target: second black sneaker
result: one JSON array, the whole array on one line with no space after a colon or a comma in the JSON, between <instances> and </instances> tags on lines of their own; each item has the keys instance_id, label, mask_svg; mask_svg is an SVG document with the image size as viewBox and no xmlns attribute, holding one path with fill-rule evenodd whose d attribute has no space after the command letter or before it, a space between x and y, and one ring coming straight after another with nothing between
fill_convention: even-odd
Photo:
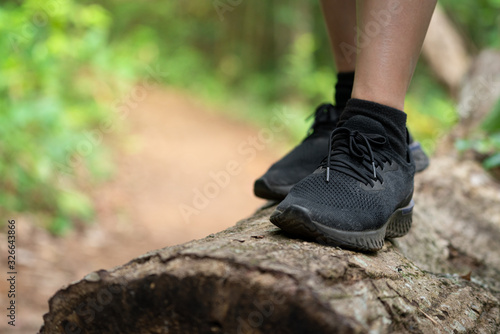
<instances>
[{"instance_id":1,"label":"second black sneaker","mask_svg":"<svg viewBox=\"0 0 500 334\"><path fill-rule=\"evenodd\" d=\"M323 243L364 251L374 251L383 247L385 237L399 237L407 234L411 226L413 205L413 183L415 166L408 147L405 158L391 146L391 138L380 123L366 116L358 115L349 118L338 128L333 131L328 154L316 171L297 183L271 216L271 222L285 231Z\"/></svg>"},{"instance_id":2,"label":"second black sneaker","mask_svg":"<svg viewBox=\"0 0 500 334\"><path fill-rule=\"evenodd\" d=\"M254 183L254 192L256 196L267 199L274 200L282 200L296 183L313 172L325 156L330 135L335 128L339 119L340 113L332 104L322 104L316 110L314 116L314 122L309 131L309 135L297 146L280 160L271 166L267 172Z\"/></svg>"}]
</instances>

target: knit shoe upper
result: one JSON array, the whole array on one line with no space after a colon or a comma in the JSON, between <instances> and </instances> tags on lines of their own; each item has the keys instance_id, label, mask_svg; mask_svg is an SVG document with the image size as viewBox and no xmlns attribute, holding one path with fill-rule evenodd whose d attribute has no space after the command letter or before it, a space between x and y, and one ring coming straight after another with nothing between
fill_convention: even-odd
<instances>
[{"instance_id":1,"label":"knit shoe upper","mask_svg":"<svg viewBox=\"0 0 500 334\"><path fill-rule=\"evenodd\" d=\"M282 200L296 183L313 172L328 152L328 141L331 133L336 127L341 111L331 104L322 104L316 110L314 115L315 119L308 136L297 146L280 160L271 166L268 171L255 182L254 187L254 192L256 196L267 199L276 200ZM419 172L427 168L429 164L429 159L418 142L414 141L410 135L409 148L416 165L416 171Z\"/></svg>"},{"instance_id":2,"label":"knit shoe upper","mask_svg":"<svg viewBox=\"0 0 500 334\"><path fill-rule=\"evenodd\" d=\"M327 243L363 250L375 250L381 248L385 237L394 237L406 234L411 223L413 184L415 165L409 153L406 157L399 156L390 145L388 135L381 123L364 116L353 116L332 133L329 154L314 172L296 184L271 216L271 222L287 231L307 237L320 238L327 238Z\"/></svg>"}]
</instances>

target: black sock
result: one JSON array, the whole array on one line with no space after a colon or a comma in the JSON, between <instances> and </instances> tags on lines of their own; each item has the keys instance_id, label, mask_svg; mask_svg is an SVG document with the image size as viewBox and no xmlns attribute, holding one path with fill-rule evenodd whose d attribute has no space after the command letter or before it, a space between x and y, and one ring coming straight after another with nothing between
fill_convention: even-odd
<instances>
[{"instance_id":1,"label":"black sock","mask_svg":"<svg viewBox=\"0 0 500 334\"><path fill-rule=\"evenodd\" d=\"M334 99L336 107L340 110L344 109L349 98L350 100L353 87L354 79L354 72L338 72L337 75L337 82L335 86L335 95Z\"/></svg>"},{"instance_id":2,"label":"black sock","mask_svg":"<svg viewBox=\"0 0 500 334\"><path fill-rule=\"evenodd\" d=\"M370 118L380 123L385 129L387 133L391 147L399 154L406 159L408 146L407 142L406 123L407 115L402 111L388 106L373 102L359 99L350 99L344 111L341 115L338 126L342 126L345 121L351 117L357 115L362 115Z\"/></svg>"}]
</instances>

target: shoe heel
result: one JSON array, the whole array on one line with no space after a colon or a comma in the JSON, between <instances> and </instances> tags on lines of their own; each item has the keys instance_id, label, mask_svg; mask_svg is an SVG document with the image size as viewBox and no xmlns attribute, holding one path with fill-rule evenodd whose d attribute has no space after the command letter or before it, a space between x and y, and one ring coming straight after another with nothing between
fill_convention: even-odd
<instances>
[{"instance_id":1,"label":"shoe heel","mask_svg":"<svg viewBox=\"0 0 500 334\"><path fill-rule=\"evenodd\" d=\"M401 237L407 234L411 228L412 222L412 216L414 204L413 198L409 204L405 207L399 209L394 212L389 219L389 223L387 226L385 238L394 238Z\"/></svg>"}]
</instances>

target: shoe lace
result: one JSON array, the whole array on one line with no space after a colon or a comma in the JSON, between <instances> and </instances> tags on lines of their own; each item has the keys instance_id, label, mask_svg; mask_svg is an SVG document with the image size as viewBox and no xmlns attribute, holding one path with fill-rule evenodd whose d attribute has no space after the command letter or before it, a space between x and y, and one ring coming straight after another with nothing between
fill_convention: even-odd
<instances>
[{"instance_id":1,"label":"shoe lace","mask_svg":"<svg viewBox=\"0 0 500 334\"><path fill-rule=\"evenodd\" d=\"M335 108L332 104L324 103L317 107L316 110L307 117L306 120L307 121L314 117L314 121L308 131L307 136L309 136L314 133L314 131L325 125L327 126L332 123L337 121L337 119L332 117L330 111Z\"/></svg>"},{"instance_id":2,"label":"shoe lace","mask_svg":"<svg viewBox=\"0 0 500 334\"><path fill-rule=\"evenodd\" d=\"M326 182L329 182L330 176L330 170L338 171L351 176L361 182L373 185L377 178L383 183L383 177L376 170L376 166L380 166L390 159L380 151L373 152L372 146L377 147L384 145L387 141L386 137L378 134L368 134L342 127L335 129L331 134L329 140L328 156L324 159L320 165L322 167L326 167ZM363 169L349 159L345 155L357 158L361 163Z\"/></svg>"}]
</instances>

